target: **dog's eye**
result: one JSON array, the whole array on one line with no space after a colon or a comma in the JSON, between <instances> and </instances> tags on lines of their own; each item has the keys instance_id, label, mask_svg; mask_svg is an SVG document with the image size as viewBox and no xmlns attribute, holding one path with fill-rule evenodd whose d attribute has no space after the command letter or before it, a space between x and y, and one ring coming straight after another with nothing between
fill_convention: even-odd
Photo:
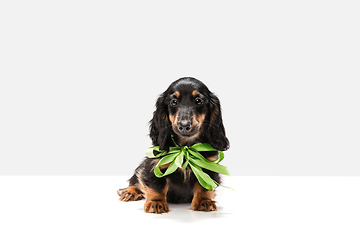
<instances>
[{"instance_id":1,"label":"dog's eye","mask_svg":"<svg viewBox=\"0 0 360 240\"><path fill-rule=\"evenodd\" d=\"M195 102L197 105L202 105L203 104L203 100L199 98L197 98L196 97Z\"/></svg>"},{"instance_id":2,"label":"dog's eye","mask_svg":"<svg viewBox=\"0 0 360 240\"><path fill-rule=\"evenodd\" d=\"M170 102L170 105L174 107L177 105L178 101L176 99L172 99Z\"/></svg>"}]
</instances>

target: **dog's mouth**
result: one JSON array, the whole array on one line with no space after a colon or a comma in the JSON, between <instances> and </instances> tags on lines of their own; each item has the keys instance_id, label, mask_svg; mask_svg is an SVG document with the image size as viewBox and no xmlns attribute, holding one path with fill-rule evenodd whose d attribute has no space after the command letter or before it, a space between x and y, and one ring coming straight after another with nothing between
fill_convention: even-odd
<instances>
[{"instance_id":1,"label":"dog's mouth","mask_svg":"<svg viewBox=\"0 0 360 240\"><path fill-rule=\"evenodd\" d=\"M189 134L182 134L175 132L178 136L185 138L190 138L196 135L197 133L197 132Z\"/></svg>"}]
</instances>

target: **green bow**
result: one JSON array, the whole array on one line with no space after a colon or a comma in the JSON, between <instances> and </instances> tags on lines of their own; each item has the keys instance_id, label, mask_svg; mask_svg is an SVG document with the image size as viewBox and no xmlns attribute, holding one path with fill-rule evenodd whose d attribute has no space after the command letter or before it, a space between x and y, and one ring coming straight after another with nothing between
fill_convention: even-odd
<instances>
[{"instance_id":1,"label":"green bow","mask_svg":"<svg viewBox=\"0 0 360 240\"><path fill-rule=\"evenodd\" d=\"M146 152L146 156L150 158L157 158L162 157L156 166L154 170L155 175L160 178L170 174L177 170L177 168L185 169L189 165L201 185L205 188L211 191L215 189L219 184L214 180L207 174L202 171L202 167L203 168L210 170L214 172L221 173L226 175L230 175L226 167L218 164L224 157L224 153L211 147L210 144L197 143L189 147L188 146L180 147L178 146L174 147L170 147L168 152L164 150L160 150L158 146L148 148ZM214 161L209 161L202 156L199 152L203 151L219 151L219 158ZM166 173L161 172L160 166L171 163L165 172ZM155 156L153 152L154 150L160 153Z\"/></svg>"}]
</instances>

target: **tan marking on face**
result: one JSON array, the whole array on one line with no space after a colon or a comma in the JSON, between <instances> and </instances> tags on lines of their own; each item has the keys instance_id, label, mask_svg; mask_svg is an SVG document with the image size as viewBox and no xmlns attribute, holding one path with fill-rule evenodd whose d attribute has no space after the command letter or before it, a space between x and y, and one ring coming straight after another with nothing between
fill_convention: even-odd
<instances>
[{"instance_id":1,"label":"tan marking on face","mask_svg":"<svg viewBox=\"0 0 360 240\"><path fill-rule=\"evenodd\" d=\"M169 118L171 123L174 124L174 123L176 119L176 115L171 115L170 113Z\"/></svg>"},{"instance_id":2,"label":"tan marking on face","mask_svg":"<svg viewBox=\"0 0 360 240\"><path fill-rule=\"evenodd\" d=\"M178 120L178 111L175 115L169 114L169 119L173 127L177 126Z\"/></svg>"},{"instance_id":3,"label":"tan marking on face","mask_svg":"<svg viewBox=\"0 0 360 240\"><path fill-rule=\"evenodd\" d=\"M172 94L177 98L179 98L180 94L179 91L177 91L174 93Z\"/></svg>"},{"instance_id":4,"label":"tan marking on face","mask_svg":"<svg viewBox=\"0 0 360 240\"><path fill-rule=\"evenodd\" d=\"M195 97L200 94L199 93L199 92L195 90L192 92L192 96Z\"/></svg>"},{"instance_id":5,"label":"tan marking on face","mask_svg":"<svg viewBox=\"0 0 360 240\"><path fill-rule=\"evenodd\" d=\"M207 114L202 114L198 115L196 114L194 118L192 120L192 126L198 126L196 127L200 129L202 125L203 121L204 122L206 115Z\"/></svg>"}]
</instances>

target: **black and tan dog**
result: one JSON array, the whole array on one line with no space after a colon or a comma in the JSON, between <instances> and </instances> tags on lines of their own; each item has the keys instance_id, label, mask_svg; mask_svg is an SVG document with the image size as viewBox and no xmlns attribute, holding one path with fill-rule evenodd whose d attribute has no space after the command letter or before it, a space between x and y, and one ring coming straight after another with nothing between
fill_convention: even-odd
<instances>
[{"instance_id":1,"label":"black and tan dog","mask_svg":"<svg viewBox=\"0 0 360 240\"><path fill-rule=\"evenodd\" d=\"M229 148L229 142L225 134L225 130L223 124L219 99L200 81L194 78L186 77L173 82L165 92L161 94L156 103L156 109L150 122L150 136L154 146L160 146L160 150L167 150L174 145L174 140L178 146L190 146L196 143L208 143L214 148L218 150L224 151ZM139 200L145 197L146 201L144 207L145 212L152 213L165 213L169 211L168 203L191 203L191 208L196 211L217 211L214 199L215 195L214 191L209 191L201 186L189 166L184 169L179 168L173 173L161 178L156 177L154 173L154 168L160 159L154 159L146 158L135 171L135 174L131 177L127 188L118 190L121 201L134 201ZM210 161L215 160L218 156L218 151L214 152L202 152L201 154ZM219 174L209 170L203 169L211 178L220 184L220 178ZM162 171L166 171L166 165L162 167Z\"/></svg>"}]
</instances>

